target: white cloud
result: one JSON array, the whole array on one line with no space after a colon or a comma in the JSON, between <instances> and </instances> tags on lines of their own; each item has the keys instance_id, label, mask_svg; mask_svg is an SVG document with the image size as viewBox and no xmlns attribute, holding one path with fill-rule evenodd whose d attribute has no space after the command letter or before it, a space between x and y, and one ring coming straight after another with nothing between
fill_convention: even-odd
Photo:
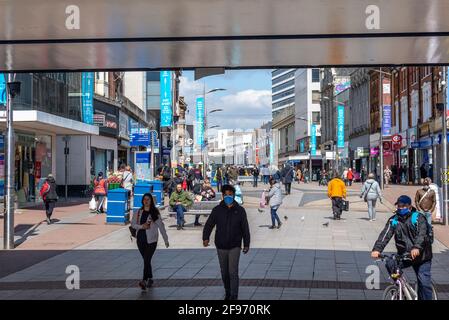
<instances>
[{"instance_id":1,"label":"white cloud","mask_svg":"<svg viewBox=\"0 0 449 320\"><path fill-rule=\"evenodd\" d=\"M247 89L236 92L231 92L225 95L211 94L207 96L206 105L208 110L219 109L224 109L220 112L212 113L209 117L209 126L216 125L220 125L220 128L227 129L250 129L259 128L263 123L271 120L271 90L259 90ZM187 118L187 123L193 123L195 115L195 100L197 95L203 94L203 83L199 82L190 81L185 77L181 77L180 90L180 95L185 97L189 111Z\"/></svg>"}]
</instances>

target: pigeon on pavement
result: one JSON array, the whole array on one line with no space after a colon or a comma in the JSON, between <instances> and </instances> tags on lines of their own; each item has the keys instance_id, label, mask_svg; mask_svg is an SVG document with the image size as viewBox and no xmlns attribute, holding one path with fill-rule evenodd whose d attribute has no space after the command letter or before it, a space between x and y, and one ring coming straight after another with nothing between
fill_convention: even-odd
<instances>
[{"instance_id":1,"label":"pigeon on pavement","mask_svg":"<svg viewBox=\"0 0 449 320\"><path fill-rule=\"evenodd\" d=\"M284 219L287 220L288 218L288 216L284 216Z\"/></svg>"},{"instance_id":2,"label":"pigeon on pavement","mask_svg":"<svg viewBox=\"0 0 449 320\"><path fill-rule=\"evenodd\" d=\"M305 217L303 215L301 218L301 221L304 221L305 219Z\"/></svg>"},{"instance_id":3,"label":"pigeon on pavement","mask_svg":"<svg viewBox=\"0 0 449 320\"><path fill-rule=\"evenodd\" d=\"M258 209L259 214L260 213L264 212L265 211L259 208Z\"/></svg>"},{"instance_id":4,"label":"pigeon on pavement","mask_svg":"<svg viewBox=\"0 0 449 320\"><path fill-rule=\"evenodd\" d=\"M327 222L323 224L323 226L328 227L329 223L330 222Z\"/></svg>"}]
</instances>

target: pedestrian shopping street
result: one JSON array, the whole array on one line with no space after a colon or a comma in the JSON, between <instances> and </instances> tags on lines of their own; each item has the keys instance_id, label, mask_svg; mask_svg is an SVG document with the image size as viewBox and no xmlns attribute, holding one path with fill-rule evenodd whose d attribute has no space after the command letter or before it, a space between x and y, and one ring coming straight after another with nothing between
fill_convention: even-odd
<instances>
[{"instance_id":1,"label":"pedestrian shopping street","mask_svg":"<svg viewBox=\"0 0 449 320\"><path fill-rule=\"evenodd\" d=\"M65 208L56 208L55 217L60 221L50 226L40 225L13 251L1 251L0 264L5 267L0 274L0 299L184 299L189 300L222 299L224 293L215 249L202 247L202 227L193 227L194 216L186 216L187 224L184 230L176 230L176 220L163 214L171 247L166 249L161 240L153 260L154 286L144 293L136 286L141 276L142 262L135 243L130 240L128 226L104 225L105 216L88 213L87 204L75 205L77 211L71 213ZM239 299L331 299L382 299L382 290L368 290L365 284L367 267L376 264L370 257L372 247L391 212L391 203L386 202L378 207L378 219L374 222L368 222L365 204L358 196L360 185L356 184L349 189L350 211L344 212L341 221L333 221L326 188L313 184L293 184L291 195L285 197L279 212L283 224L280 229L268 230L271 223L269 211L259 212L258 205L263 184L256 189L247 184L242 188L251 231L251 249L247 255L242 255L240 261L240 290ZM449 299L449 252L447 247L436 240L433 247L432 279L437 285L440 299ZM79 267L81 283L79 290L67 290L65 283L67 276L66 269L70 264ZM378 262L381 267L380 289L384 288L389 282L382 264ZM33 217L44 217L43 212L35 211ZM414 273L408 270L407 274L414 280ZM388 251L395 250L390 242ZM206 218L202 216L200 221L204 223Z\"/></svg>"}]
</instances>

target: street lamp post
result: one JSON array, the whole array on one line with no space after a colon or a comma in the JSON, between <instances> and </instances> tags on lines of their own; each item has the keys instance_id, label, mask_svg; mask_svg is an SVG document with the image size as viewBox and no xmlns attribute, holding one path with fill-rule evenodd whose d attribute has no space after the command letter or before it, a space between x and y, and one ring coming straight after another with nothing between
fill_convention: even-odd
<instances>
[{"instance_id":1,"label":"street lamp post","mask_svg":"<svg viewBox=\"0 0 449 320\"><path fill-rule=\"evenodd\" d=\"M207 113L206 95L215 92L220 91L224 91L227 89L221 88L215 88L206 92L206 86L204 82L203 91L204 105L204 109L205 121L204 126L206 130L205 134L207 134L207 119L208 111ZM205 141L203 140L201 144L201 155L203 166L203 177L207 176L206 175L206 167L207 149L206 151L206 155L203 154L205 147ZM215 112L222 111L222 109L215 109L217 110L213 110L209 113Z\"/></svg>"},{"instance_id":2,"label":"street lamp post","mask_svg":"<svg viewBox=\"0 0 449 320\"><path fill-rule=\"evenodd\" d=\"M383 82L382 71L380 67L379 72L379 100L380 120L381 124L380 133L380 146L379 150L380 154L380 187L383 191L384 187L384 173L383 175L384 167L384 162L383 141Z\"/></svg>"},{"instance_id":3,"label":"street lamp post","mask_svg":"<svg viewBox=\"0 0 449 320\"><path fill-rule=\"evenodd\" d=\"M447 174L448 170L448 163L447 159L448 155L447 154L448 150L447 131L447 112L449 105L449 87L448 83L449 71L449 67L446 67L446 70L443 71L444 77L444 83L445 87L444 94L444 105L442 118L443 124L443 135L442 139L443 149L443 169ZM443 181L443 215L444 223L447 227L449 224L449 201L448 182L447 180L448 176L444 176L446 181Z\"/></svg>"},{"instance_id":4,"label":"street lamp post","mask_svg":"<svg viewBox=\"0 0 449 320\"><path fill-rule=\"evenodd\" d=\"M4 249L7 250L14 249L15 244L14 241L14 148L15 144L14 139L13 118L12 99L16 96L20 94L20 82L13 82L13 78L11 73L8 73L7 90L6 122L7 126L7 137L6 142L7 146L6 155L6 197L5 202L6 206L6 210L4 218Z\"/></svg>"}]
</instances>

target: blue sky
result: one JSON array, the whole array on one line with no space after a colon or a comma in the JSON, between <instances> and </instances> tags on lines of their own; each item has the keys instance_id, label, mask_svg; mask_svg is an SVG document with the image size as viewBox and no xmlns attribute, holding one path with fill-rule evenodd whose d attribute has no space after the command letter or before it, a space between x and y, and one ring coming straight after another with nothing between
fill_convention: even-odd
<instances>
[{"instance_id":1,"label":"blue sky","mask_svg":"<svg viewBox=\"0 0 449 320\"><path fill-rule=\"evenodd\" d=\"M210 126L215 125L220 125L220 129L248 129L259 128L263 123L271 120L271 70L227 70L224 75L218 75L206 77L194 82L194 71L183 71L180 87L180 95L185 97L189 111L187 121L191 123L195 115L195 101L196 95L202 95L204 83L206 84L206 91L216 88L225 88L226 91L212 93L206 96L206 106L209 111L218 108L224 109L224 111L211 114L209 117Z\"/></svg>"}]
</instances>

